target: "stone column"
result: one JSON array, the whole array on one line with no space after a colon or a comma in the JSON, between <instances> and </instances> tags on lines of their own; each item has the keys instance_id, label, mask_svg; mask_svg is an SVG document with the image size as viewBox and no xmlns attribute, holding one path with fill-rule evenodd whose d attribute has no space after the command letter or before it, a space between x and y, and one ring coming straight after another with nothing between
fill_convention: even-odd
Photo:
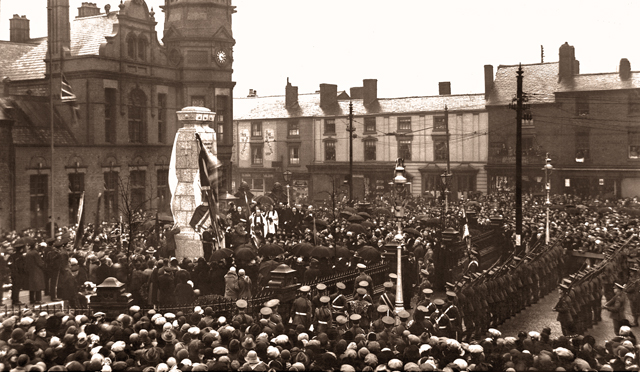
<instances>
[{"instance_id":1,"label":"stone column","mask_svg":"<svg viewBox=\"0 0 640 372\"><path fill-rule=\"evenodd\" d=\"M187 107L177 112L178 120L182 127L177 131L172 151L169 179L171 184L172 176L178 179L172 199L171 207L175 225L180 228L180 233L175 236L177 258L187 257L196 258L203 256L203 249L200 237L192 228L189 223L201 198L200 194L196 197L194 190L194 181L198 173L198 149L195 134L199 134L204 145L208 147L213 155L217 155L216 136L215 130L209 127L209 123L215 123L215 112L203 107Z\"/></svg>"}]
</instances>

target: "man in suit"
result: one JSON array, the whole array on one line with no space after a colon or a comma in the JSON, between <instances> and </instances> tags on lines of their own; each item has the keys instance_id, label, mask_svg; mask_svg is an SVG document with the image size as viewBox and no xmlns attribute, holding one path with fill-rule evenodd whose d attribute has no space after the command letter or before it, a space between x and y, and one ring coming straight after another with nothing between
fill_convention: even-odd
<instances>
[{"instance_id":1,"label":"man in suit","mask_svg":"<svg viewBox=\"0 0 640 372\"><path fill-rule=\"evenodd\" d=\"M40 255L34 244L29 244L28 251L25 256L25 266L28 277L28 284L30 300L30 304L40 304L42 301L42 292L45 288L44 271L45 266L44 261Z\"/></svg>"}]
</instances>

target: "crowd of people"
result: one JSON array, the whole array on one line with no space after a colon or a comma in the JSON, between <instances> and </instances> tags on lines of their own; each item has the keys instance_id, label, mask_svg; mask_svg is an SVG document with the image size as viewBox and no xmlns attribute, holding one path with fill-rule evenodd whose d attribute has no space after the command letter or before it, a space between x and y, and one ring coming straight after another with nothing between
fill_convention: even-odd
<instances>
[{"instance_id":1,"label":"crowd of people","mask_svg":"<svg viewBox=\"0 0 640 372\"><path fill-rule=\"evenodd\" d=\"M466 210L475 210L479 228L490 225L492 216L504 216L502 231L513 244L516 224L511 218L514 205L508 196L485 196L473 202L452 202L445 216L435 200L416 198L406 204L401 236L391 210L392 202L384 198L367 204L368 214L344 205L288 206L272 196L272 203L255 203L243 194L244 203L231 207L220 220L224 234L223 248L216 246L213 229L202 229L205 257L176 259L173 237L180 231L168 224L159 232L114 224L88 227L76 243L74 227L60 228L54 238L34 229L5 233L0 264L3 280L12 285L11 301L20 306L19 290L30 290L30 304L41 304L43 295L65 300L71 309L83 308L86 293L110 276L119 279L133 296L135 304L114 319L95 311L40 313L34 309L4 315L0 332L0 360L3 370L137 370L142 371L239 370L246 371L275 370L389 370L605 370L638 369L636 340L630 327L636 325L639 311L634 312L634 323L625 322L624 315L614 322L617 338L599 341L583 333L601 317L597 299L608 298L604 309L613 312L625 301L638 302L639 275L628 272L628 258L635 256L637 225L629 209L636 207L636 200L623 200L607 203L556 195L550 217L552 244L544 246L545 205L532 197L525 197L523 249L486 272L470 265L462 280L447 284L445 297L434 296L434 252L440 248L439 226L432 225L433 220L445 221L464 235ZM564 334L551 334L550 329L528 330L504 338L496 328L506 319L555 288L561 290L561 300L555 308ZM286 306L274 298L250 309L248 302L270 279L270 271L283 262L296 269L298 283L318 282L314 287L301 285L294 301ZM367 266L385 260L383 246L392 241L402 244L408 258L403 264L404 311L396 311L394 275L377 284L366 273ZM160 309L213 295L235 301L235 313L222 317L206 304L173 314ZM360 269L354 283L338 283L329 288L321 282L324 273ZM601 262L588 260L579 266L567 258L572 251L604 253L607 258ZM318 247L327 247L334 255L315 257L311 252ZM385 288L381 295L373 293L379 283ZM470 245L469 262L477 260Z\"/></svg>"}]
</instances>

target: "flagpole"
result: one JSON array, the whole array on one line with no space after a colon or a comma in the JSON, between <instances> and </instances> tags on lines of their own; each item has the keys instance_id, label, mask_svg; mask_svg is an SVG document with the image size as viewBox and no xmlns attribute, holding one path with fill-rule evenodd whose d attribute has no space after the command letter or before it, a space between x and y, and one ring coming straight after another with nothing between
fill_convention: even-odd
<instances>
[{"instance_id":1,"label":"flagpole","mask_svg":"<svg viewBox=\"0 0 640 372\"><path fill-rule=\"evenodd\" d=\"M50 135L50 150L51 154L50 183L50 217L51 215L50 228L51 238L55 238L55 215L54 210L55 206L54 199L54 142L54 113L53 106L54 102L53 95L53 72L52 35L52 13L51 0L48 0L48 37L47 41L48 45L49 61L49 99Z\"/></svg>"}]
</instances>

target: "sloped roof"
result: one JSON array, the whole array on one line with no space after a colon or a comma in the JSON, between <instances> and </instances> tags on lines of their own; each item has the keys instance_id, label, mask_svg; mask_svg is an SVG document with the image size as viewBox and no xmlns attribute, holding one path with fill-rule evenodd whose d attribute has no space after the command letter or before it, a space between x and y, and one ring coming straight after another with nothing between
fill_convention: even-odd
<instances>
[{"instance_id":1,"label":"sloped roof","mask_svg":"<svg viewBox=\"0 0 640 372\"><path fill-rule=\"evenodd\" d=\"M113 34L113 24L117 22L117 12L110 12L109 15L103 14L88 17L76 18L71 23L71 39L70 50L71 56L98 55L99 51L100 45L105 42L105 37ZM45 77L46 69L45 59L47 54L48 42L48 38L42 38L39 43L21 57L17 59L11 59L5 58L5 54L0 56L0 60L7 61L10 66L4 75L8 76L13 80L22 80L41 79Z\"/></svg>"},{"instance_id":2,"label":"sloped roof","mask_svg":"<svg viewBox=\"0 0 640 372\"><path fill-rule=\"evenodd\" d=\"M320 94L314 93L312 94L298 94L298 104L295 108L287 110L285 106L285 96L250 97L246 98L234 98L234 120L272 119L300 117L346 116L349 112L349 100L339 100L335 106L324 109L320 107ZM366 108L362 99L352 100L354 115L383 114L395 114L437 111L443 111L446 104L450 111L484 110L485 106L483 93L463 95L430 96L418 97L390 98L380 98L375 105Z\"/></svg>"},{"instance_id":3,"label":"sloped roof","mask_svg":"<svg viewBox=\"0 0 640 372\"><path fill-rule=\"evenodd\" d=\"M25 96L0 98L0 108L6 117L10 118L14 121L13 130L12 129L14 145L49 145L51 142L51 128L49 116L49 101L47 97ZM54 145L77 145L78 143L74 137L69 127L65 124L65 120L73 115L71 112L72 108L67 105L57 105L54 110Z\"/></svg>"},{"instance_id":4,"label":"sloped roof","mask_svg":"<svg viewBox=\"0 0 640 372\"><path fill-rule=\"evenodd\" d=\"M34 43L18 43L7 41L0 41L0 79L7 75L6 74L7 71L15 61L19 59L24 55L33 49L37 47L38 44Z\"/></svg>"},{"instance_id":5,"label":"sloped roof","mask_svg":"<svg viewBox=\"0 0 640 372\"><path fill-rule=\"evenodd\" d=\"M560 83L558 92L589 91L615 90L632 89L640 89L640 72L632 72L630 78L625 80L621 79L620 74L616 72L612 73L600 73L575 75L572 79L568 79Z\"/></svg>"},{"instance_id":6,"label":"sloped roof","mask_svg":"<svg viewBox=\"0 0 640 372\"><path fill-rule=\"evenodd\" d=\"M544 63L521 65L523 70L523 92L528 95L530 104L537 103L553 103L555 99L554 93L558 90L559 86L558 80L559 62L552 62L550 63ZM519 66L515 65L510 66L500 65L497 69L493 88L488 97L486 105L508 105L516 95L517 91L517 73Z\"/></svg>"}]
</instances>

